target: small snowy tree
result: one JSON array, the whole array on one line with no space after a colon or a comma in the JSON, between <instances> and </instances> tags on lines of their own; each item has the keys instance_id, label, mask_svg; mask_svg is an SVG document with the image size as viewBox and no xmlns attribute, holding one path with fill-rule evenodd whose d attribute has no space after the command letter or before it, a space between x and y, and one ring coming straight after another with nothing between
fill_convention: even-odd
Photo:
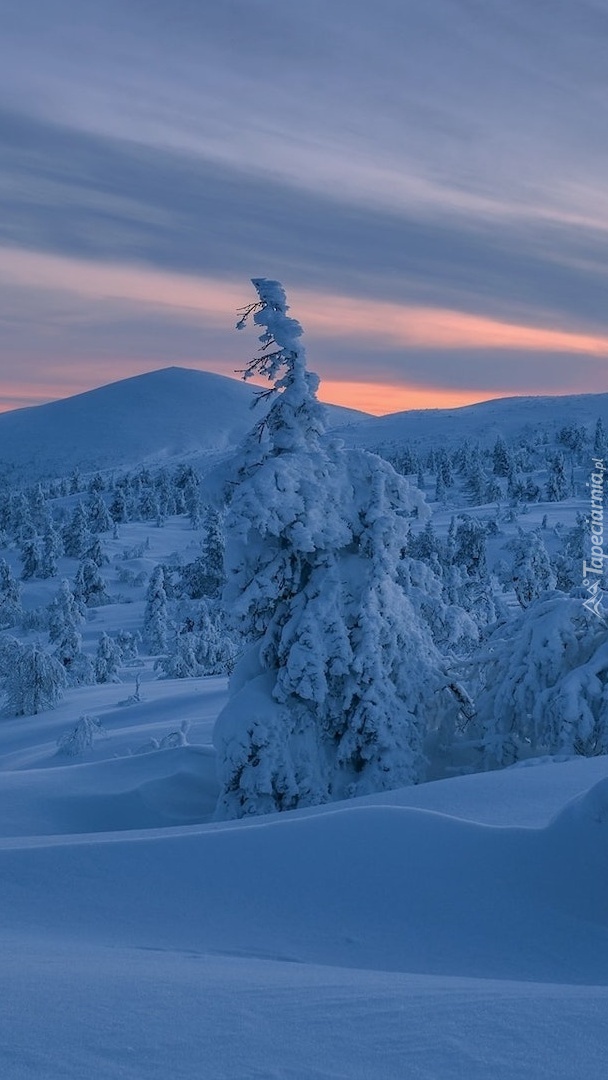
<instances>
[{"instance_id":1,"label":"small snowy tree","mask_svg":"<svg viewBox=\"0 0 608 1080\"><path fill-rule=\"evenodd\" d=\"M602 418L598 417L595 428L593 446L593 454L596 459L602 459L608 456L608 442L605 429Z\"/></svg>"},{"instance_id":2,"label":"small snowy tree","mask_svg":"<svg viewBox=\"0 0 608 1080\"><path fill-rule=\"evenodd\" d=\"M151 575L146 596L146 605L144 614L143 635L152 653L161 653L166 650L169 630L169 621L165 583L165 576L163 566L157 565Z\"/></svg>"},{"instance_id":3,"label":"small snowy tree","mask_svg":"<svg viewBox=\"0 0 608 1080\"><path fill-rule=\"evenodd\" d=\"M581 598L549 593L533 602L515 618L498 627L489 638L481 653L473 658L476 685L477 721L469 735L477 733L485 767L507 766L525 756L552 753L576 753L591 754L608 752L608 633L604 625L584 608Z\"/></svg>"},{"instance_id":4,"label":"small snowy tree","mask_svg":"<svg viewBox=\"0 0 608 1080\"><path fill-rule=\"evenodd\" d=\"M138 647L141 640L139 632L135 633L122 629L116 634L116 643L120 651L122 661L125 662L136 659L138 655Z\"/></svg>"},{"instance_id":5,"label":"small snowy tree","mask_svg":"<svg viewBox=\"0 0 608 1080\"><path fill-rule=\"evenodd\" d=\"M177 678L177 679L198 677L203 674L196 655L196 650L199 636L190 631L175 631L169 644L166 655L158 659L155 663L155 670L161 670L166 678Z\"/></svg>"},{"instance_id":6,"label":"small snowy tree","mask_svg":"<svg viewBox=\"0 0 608 1080\"><path fill-rule=\"evenodd\" d=\"M39 575L44 578L50 578L57 576L58 566L58 559L63 553L63 542L60 534L49 518L42 539Z\"/></svg>"},{"instance_id":7,"label":"small snowy tree","mask_svg":"<svg viewBox=\"0 0 608 1080\"><path fill-rule=\"evenodd\" d=\"M495 476L503 477L507 477L511 471L510 458L511 457L506 443L503 437L499 435L496 440L493 450L493 471Z\"/></svg>"},{"instance_id":8,"label":"small snowy tree","mask_svg":"<svg viewBox=\"0 0 608 1080\"><path fill-rule=\"evenodd\" d=\"M79 559L83 558L92 540L88 522L88 516L84 504L80 501L76 507L69 522L64 526L63 535L64 552L66 556Z\"/></svg>"},{"instance_id":9,"label":"small snowy tree","mask_svg":"<svg viewBox=\"0 0 608 1080\"><path fill-rule=\"evenodd\" d=\"M96 683L121 682L118 673L122 658L122 654L118 645L106 632L102 632L99 639L94 666Z\"/></svg>"},{"instance_id":10,"label":"small snowy tree","mask_svg":"<svg viewBox=\"0 0 608 1080\"><path fill-rule=\"evenodd\" d=\"M62 735L57 742L57 751L58 755L70 757L80 756L90 749L95 739L106 734L100 719L85 714L80 716L74 728Z\"/></svg>"},{"instance_id":11,"label":"small snowy tree","mask_svg":"<svg viewBox=\"0 0 608 1080\"><path fill-rule=\"evenodd\" d=\"M107 592L105 583L97 565L92 559L86 558L79 565L74 582L74 594L78 603L82 607L96 607L110 603L110 598Z\"/></svg>"},{"instance_id":12,"label":"small snowy tree","mask_svg":"<svg viewBox=\"0 0 608 1080\"><path fill-rule=\"evenodd\" d=\"M555 580L550 559L539 531L524 532L520 527L517 536L506 546L515 554L511 575L514 592L521 606L526 607L545 592L554 588Z\"/></svg>"},{"instance_id":13,"label":"small snowy tree","mask_svg":"<svg viewBox=\"0 0 608 1080\"><path fill-rule=\"evenodd\" d=\"M205 536L201 554L192 562L180 568L178 591L191 599L216 598L220 596L225 581L224 562L224 552L225 544L221 517L214 508L208 507L204 520Z\"/></svg>"},{"instance_id":14,"label":"small snowy tree","mask_svg":"<svg viewBox=\"0 0 608 1080\"><path fill-rule=\"evenodd\" d=\"M32 537L23 541L21 545L22 571L21 576L23 580L28 580L40 576L41 563L42 559L41 546L38 537Z\"/></svg>"},{"instance_id":15,"label":"small snowy tree","mask_svg":"<svg viewBox=\"0 0 608 1080\"><path fill-rule=\"evenodd\" d=\"M39 532L43 532L46 522L47 514L46 499L42 488L39 483L29 494L29 505L31 518L35 529Z\"/></svg>"},{"instance_id":16,"label":"small snowy tree","mask_svg":"<svg viewBox=\"0 0 608 1080\"><path fill-rule=\"evenodd\" d=\"M60 663L37 643L21 643L14 638L3 642L0 664L6 708L10 714L18 716L35 714L55 707L61 698L67 680L64 669Z\"/></svg>"},{"instance_id":17,"label":"small snowy tree","mask_svg":"<svg viewBox=\"0 0 608 1080\"><path fill-rule=\"evenodd\" d=\"M207 596L220 596L225 580L224 564L225 550L225 541L221 516L215 508L208 506L204 519L205 537L203 547L203 557L205 562L208 579L208 587Z\"/></svg>"},{"instance_id":18,"label":"small snowy tree","mask_svg":"<svg viewBox=\"0 0 608 1080\"><path fill-rule=\"evenodd\" d=\"M88 526L92 533L97 534L111 531L113 526L113 519L104 500L97 490L92 496L87 506Z\"/></svg>"},{"instance_id":19,"label":"small snowy tree","mask_svg":"<svg viewBox=\"0 0 608 1080\"><path fill-rule=\"evenodd\" d=\"M22 612L21 601L21 589L4 558L0 558L0 629L6 629L15 626L19 620Z\"/></svg>"},{"instance_id":20,"label":"small snowy tree","mask_svg":"<svg viewBox=\"0 0 608 1080\"><path fill-rule=\"evenodd\" d=\"M56 647L54 655L60 662L66 673L68 684L72 686L89 685L94 681L94 673L93 666L89 658L82 650L82 638L75 626L66 626L62 635Z\"/></svg>"},{"instance_id":21,"label":"small snowy tree","mask_svg":"<svg viewBox=\"0 0 608 1080\"><path fill-rule=\"evenodd\" d=\"M128 521L128 507L127 498L122 487L116 487L109 507L109 512L114 523L119 524Z\"/></svg>"},{"instance_id":22,"label":"small snowy tree","mask_svg":"<svg viewBox=\"0 0 608 1080\"><path fill-rule=\"evenodd\" d=\"M57 593L49 607L49 638L52 644L60 641L67 627L78 628L84 621L84 617L81 611L67 579L62 579Z\"/></svg>"},{"instance_id":23,"label":"small snowy tree","mask_svg":"<svg viewBox=\"0 0 608 1080\"><path fill-rule=\"evenodd\" d=\"M557 453L549 460L549 469L548 480L546 486L546 496L549 501L562 501L567 498L570 492L570 487L566 473L564 457L562 453Z\"/></svg>"},{"instance_id":24,"label":"small snowy tree","mask_svg":"<svg viewBox=\"0 0 608 1080\"><path fill-rule=\"evenodd\" d=\"M68 581L64 579L61 583L57 595L49 606L49 641L55 644L54 656L58 659L65 671L69 685L85 685L93 682L93 671L90 659L82 652L82 640L79 629L84 619L76 598L69 585Z\"/></svg>"},{"instance_id":25,"label":"small snowy tree","mask_svg":"<svg viewBox=\"0 0 608 1080\"><path fill-rule=\"evenodd\" d=\"M460 522L449 538L449 545L452 552L452 565L446 568L445 578L446 584L446 596L452 604L457 604L470 614L480 628L484 628L495 621L498 613L496 600L487 563L487 531L483 524L468 515L460 515Z\"/></svg>"}]
</instances>

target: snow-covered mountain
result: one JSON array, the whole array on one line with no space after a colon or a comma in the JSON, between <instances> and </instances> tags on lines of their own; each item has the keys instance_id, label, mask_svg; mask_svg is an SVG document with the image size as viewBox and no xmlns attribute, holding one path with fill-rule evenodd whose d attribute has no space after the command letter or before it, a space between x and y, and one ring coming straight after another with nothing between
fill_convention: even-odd
<instances>
[{"instance_id":1,"label":"snow-covered mountain","mask_svg":"<svg viewBox=\"0 0 608 1080\"><path fill-rule=\"evenodd\" d=\"M66 399L0 414L0 474L10 479L35 479L68 474L76 465L83 473L117 467L126 468L146 462L161 461L193 454L208 454L223 450L237 443L257 418L251 411L257 388L241 381L216 374L177 367L172 367L119 381ZM367 415L336 406L328 406L330 423L347 426Z\"/></svg>"},{"instance_id":2,"label":"snow-covered mountain","mask_svg":"<svg viewBox=\"0 0 608 1080\"><path fill-rule=\"evenodd\" d=\"M208 372L172 367L126 379L60 401L0 414L0 476L10 481L28 481L69 474L76 466L84 473L111 468L127 469L145 462L166 462L172 459L211 457L235 445L257 419L251 408L257 391L254 385ZM490 446L499 433L510 441L545 429L550 439L564 424L593 425L600 415L608 429L608 394L551 397L518 397L499 399L459 408L442 410L412 410L379 417L333 405L326 406L330 426L347 444L375 449L414 443L423 446L449 446L466 439Z\"/></svg>"},{"instance_id":3,"label":"snow-covered mountain","mask_svg":"<svg viewBox=\"0 0 608 1080\"><path fill-rule=\"evenodd\" d=\"M500 398L472 405L450 409L414 410L365 419L354 428L346 427L338 431L348 444L370 448L398 446L409 442L428 447L448 446L466 439L488 446L493 444L498 434L510 441L546 430L549 438L566 425L593 425L599 416L608 427L608 394L599 394Z\"/></svg>"}]
</instances>

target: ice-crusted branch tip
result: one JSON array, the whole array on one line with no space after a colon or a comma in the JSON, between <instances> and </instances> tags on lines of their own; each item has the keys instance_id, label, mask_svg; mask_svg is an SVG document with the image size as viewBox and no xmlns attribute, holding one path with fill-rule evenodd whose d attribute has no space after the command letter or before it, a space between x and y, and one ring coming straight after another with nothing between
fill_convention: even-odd
<instances>
[{"instance_id":1,"label":"ice-crusted branch tip","mask_svg":"<svg viewBox=\"0 0 608 1080\"><path fill-rule=\"evenodd\" d=\"M303 331L299 322L286 314L289 309L284 288L280 282L263 278L254 278L252 282L260 298L240 311L236 329L243 329L252 315L255 324L264 328L259 337L261 344L260 355L252 360L241 373L245 380L259 374L271 380L275 380L284 366L291 371L292 375L305 370L305 355L303 347L298 340L302 335Z\"/></svg>"}]
</instances>

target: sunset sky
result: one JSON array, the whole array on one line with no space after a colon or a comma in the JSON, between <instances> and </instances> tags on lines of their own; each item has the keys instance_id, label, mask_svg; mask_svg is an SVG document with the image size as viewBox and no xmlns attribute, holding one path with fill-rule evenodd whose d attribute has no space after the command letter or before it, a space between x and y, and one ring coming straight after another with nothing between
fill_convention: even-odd
<instances>
[{"instance_id":1,"label":"sunset sky","mask_svg":"<svg viewBox=\"0 0 608 1080\"><path fill-rule=\"evenodd\" d=\"M0 410L48 401L152 369L175 365L233 374L254 351L255 338L234 332L235 310L253 300L252 276L277 277L285 284L294 315L303 323L310 366L322 377L322 398L376 412L460 404L505 395L608 391L608 0L257 0L4 0L0 49Z\"/></svg>"}]
</instances>

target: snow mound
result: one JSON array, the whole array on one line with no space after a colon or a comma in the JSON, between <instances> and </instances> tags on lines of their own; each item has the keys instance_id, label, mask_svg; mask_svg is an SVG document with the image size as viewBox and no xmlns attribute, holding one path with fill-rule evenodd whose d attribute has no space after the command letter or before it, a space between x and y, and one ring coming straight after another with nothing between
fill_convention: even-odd
<instances>
[{"instance_id":1,"label":"snow mound","mask_svg":"<svg viewBox=\"0 0 608 1080\"><path fill-rule=\"evenodd\" d=\"M201 747L178 747L169 749L154 750L128 757L16 772L0 772L0 835L7 836L79 834L155 828L201 822L212 814L217 797L214 754Z\"/></svg>"},{"instance_id":2,"label":"snow mound","mask_svg":"<svg viewBox=\"0 0 608 1080\"><path fill-rule=\"evenodd\" d=\"M553 829L560 829L569 827L582 828L592 825L601 825L608 829L608 776L599 781L589 790L579 795L566 805L556 816L552 824Z\"/></svg>"},{"instance_id":3,"label":"snow mound","mask_svg":"<svg viewBox=\"0 0 608 1080\"><path fill-rule=\"evenodd\" d=\"M39 926L89 942L255 958L269 958L340 967L458 977L608 985L608 908L602 899L608 893L608 854L602 846L581 843L588 821L556 840L554 825L541 830L494 828L462 821L432 812L392 807L359 807L321 812L307 818L278 817L237 824L83 838L80 842L34 840L5 842L0 853L0 908L11 927ZM80 884L75 894L70 885L77 874ZM35 887L43 875L45 893Z\"/></svg>"}]
</instances>

